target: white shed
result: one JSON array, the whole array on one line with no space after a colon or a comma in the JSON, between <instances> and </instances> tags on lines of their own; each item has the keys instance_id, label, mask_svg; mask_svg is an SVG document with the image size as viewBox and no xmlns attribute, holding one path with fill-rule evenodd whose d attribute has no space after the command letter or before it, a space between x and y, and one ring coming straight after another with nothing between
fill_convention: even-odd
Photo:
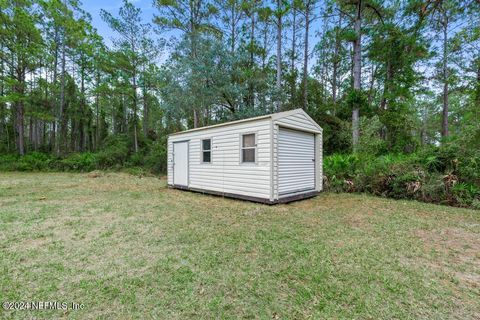
<instances>
[{"instance_id":1,"label":"white shed","mask_svg":"<svg viewBox=\"0 0 480 320\"><path fill-rule=\"evenodd\" d=\"M301 109L288 111L189 130L172 134L168 138L168 185L171 187L272 204L286 202L316 196L322 189L322 129L310 116Z\"/></svg>"}]
</instances>

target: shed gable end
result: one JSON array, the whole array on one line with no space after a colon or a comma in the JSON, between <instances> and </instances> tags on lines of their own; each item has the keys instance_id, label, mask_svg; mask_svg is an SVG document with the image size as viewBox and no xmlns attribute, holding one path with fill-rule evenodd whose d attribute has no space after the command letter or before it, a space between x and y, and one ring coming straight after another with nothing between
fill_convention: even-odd
<instances>
[{"instance_id":1,"label":"shed gable end","mask_svg":"<svg viewBox=\"0 0 480 320\"><path fill-rule=\"evenodd\" d=\"M280 113L278 117L273 117L276 124L287 127L294 128L301 130L312 131L310 132L321 133L322 129L307 113L300 109L297 109L290 112Z\"/></svg>"}]
</instances>

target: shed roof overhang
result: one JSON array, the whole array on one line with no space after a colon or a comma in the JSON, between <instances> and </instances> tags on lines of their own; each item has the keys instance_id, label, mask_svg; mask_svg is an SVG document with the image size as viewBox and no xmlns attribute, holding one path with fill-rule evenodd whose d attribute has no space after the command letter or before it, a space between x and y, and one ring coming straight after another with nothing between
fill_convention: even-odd
<instances>
[{"instance_id":1,"label":"shed roof overhang","mask_svg":"<svg viewBox=\"0 0 480 320\"><path fill-rule=\"evenodd\" d=\"M318 130L305 130L316 133L320 133L323 131L321 127L302 109L295 109L293 110L276 113L255 117L233 121L202 127L192 129L169 134L169 136L179 135L181 134L204 130L225 126L226 126L248 122L256 121L270 118L274 121L279 120L282 118L290 116L296 114L302 114L307 117L307 118Z\"/></svg>"}]
</instances>

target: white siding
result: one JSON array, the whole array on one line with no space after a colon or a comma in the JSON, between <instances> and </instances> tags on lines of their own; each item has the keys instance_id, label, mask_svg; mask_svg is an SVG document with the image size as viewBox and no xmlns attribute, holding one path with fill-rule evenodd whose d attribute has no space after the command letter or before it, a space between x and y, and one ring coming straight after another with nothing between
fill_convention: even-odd
<instances>
[{"instance_id":1,"label":"white siding","mask_svg":"<svg viewBox=\"0 0 480 320\"><path fill-rule=\"evenodd\" d=\"M210 191L242 195L270 199L270 165L271 159L270 118L264 118L259 120L243 122L230 125L183 133L170 136L168 142L168 183L173 185L173 167L172 146L175 141L189 140L189 183L188 187ZM255 164L240 163L240 147L241 135L247 133L257 133L257 151ZM212 160L210 164L201 163L201 150L200 146L201 139L212 138Z\"/></svg>"},{"instance_id":2,"label":"white siding","mask_svg":"<svg viewBox=\"0 0 480 320\"><path fill-rule=\"evenodd\" d=\"M278 135L279 129L278 125L274 125L273 130L273 195L274 199L278 199L279 198L278 193Z\"/></svg>"},{"instance_id":3,"label":"white siding","mask_svg":"<svg viewBox=\"0 0 480 320\"><path fill-rule=\"evenodd\" d=\"M172 137L168 137L167 148L167 181L168 185L173 185L173 144L171 138Z\"/></svg>"},{"instance_id":4,"label":"white siding","mask_svg":"<svg viewBox=\"0 0 480 320\"><path fill-rule=\"evenodd\" d=\"M316 146L315 155L316 161L315 165L316 173L316 191L322 191L323 189L323 132L318 133L320 134L316 134L315 141Z\"/></svg>"}]
</instances>

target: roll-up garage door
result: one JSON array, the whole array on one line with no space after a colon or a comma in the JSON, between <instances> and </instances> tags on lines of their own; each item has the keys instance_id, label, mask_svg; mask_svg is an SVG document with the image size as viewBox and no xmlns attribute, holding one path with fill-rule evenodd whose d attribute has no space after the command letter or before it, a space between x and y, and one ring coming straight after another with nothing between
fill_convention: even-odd
<instances>
[{"instance_id":1,"label":"roll-up garage door","mask_svg":"<svg viewBox=\"0 0 480 320\"><path fill-rule=\"evenodd\" d=\"M279 195L281 196L315 189L315 143L314 134L290 129L280 128L279 132L278 147L278 180Z\"/></svg>"}]
</instances>

